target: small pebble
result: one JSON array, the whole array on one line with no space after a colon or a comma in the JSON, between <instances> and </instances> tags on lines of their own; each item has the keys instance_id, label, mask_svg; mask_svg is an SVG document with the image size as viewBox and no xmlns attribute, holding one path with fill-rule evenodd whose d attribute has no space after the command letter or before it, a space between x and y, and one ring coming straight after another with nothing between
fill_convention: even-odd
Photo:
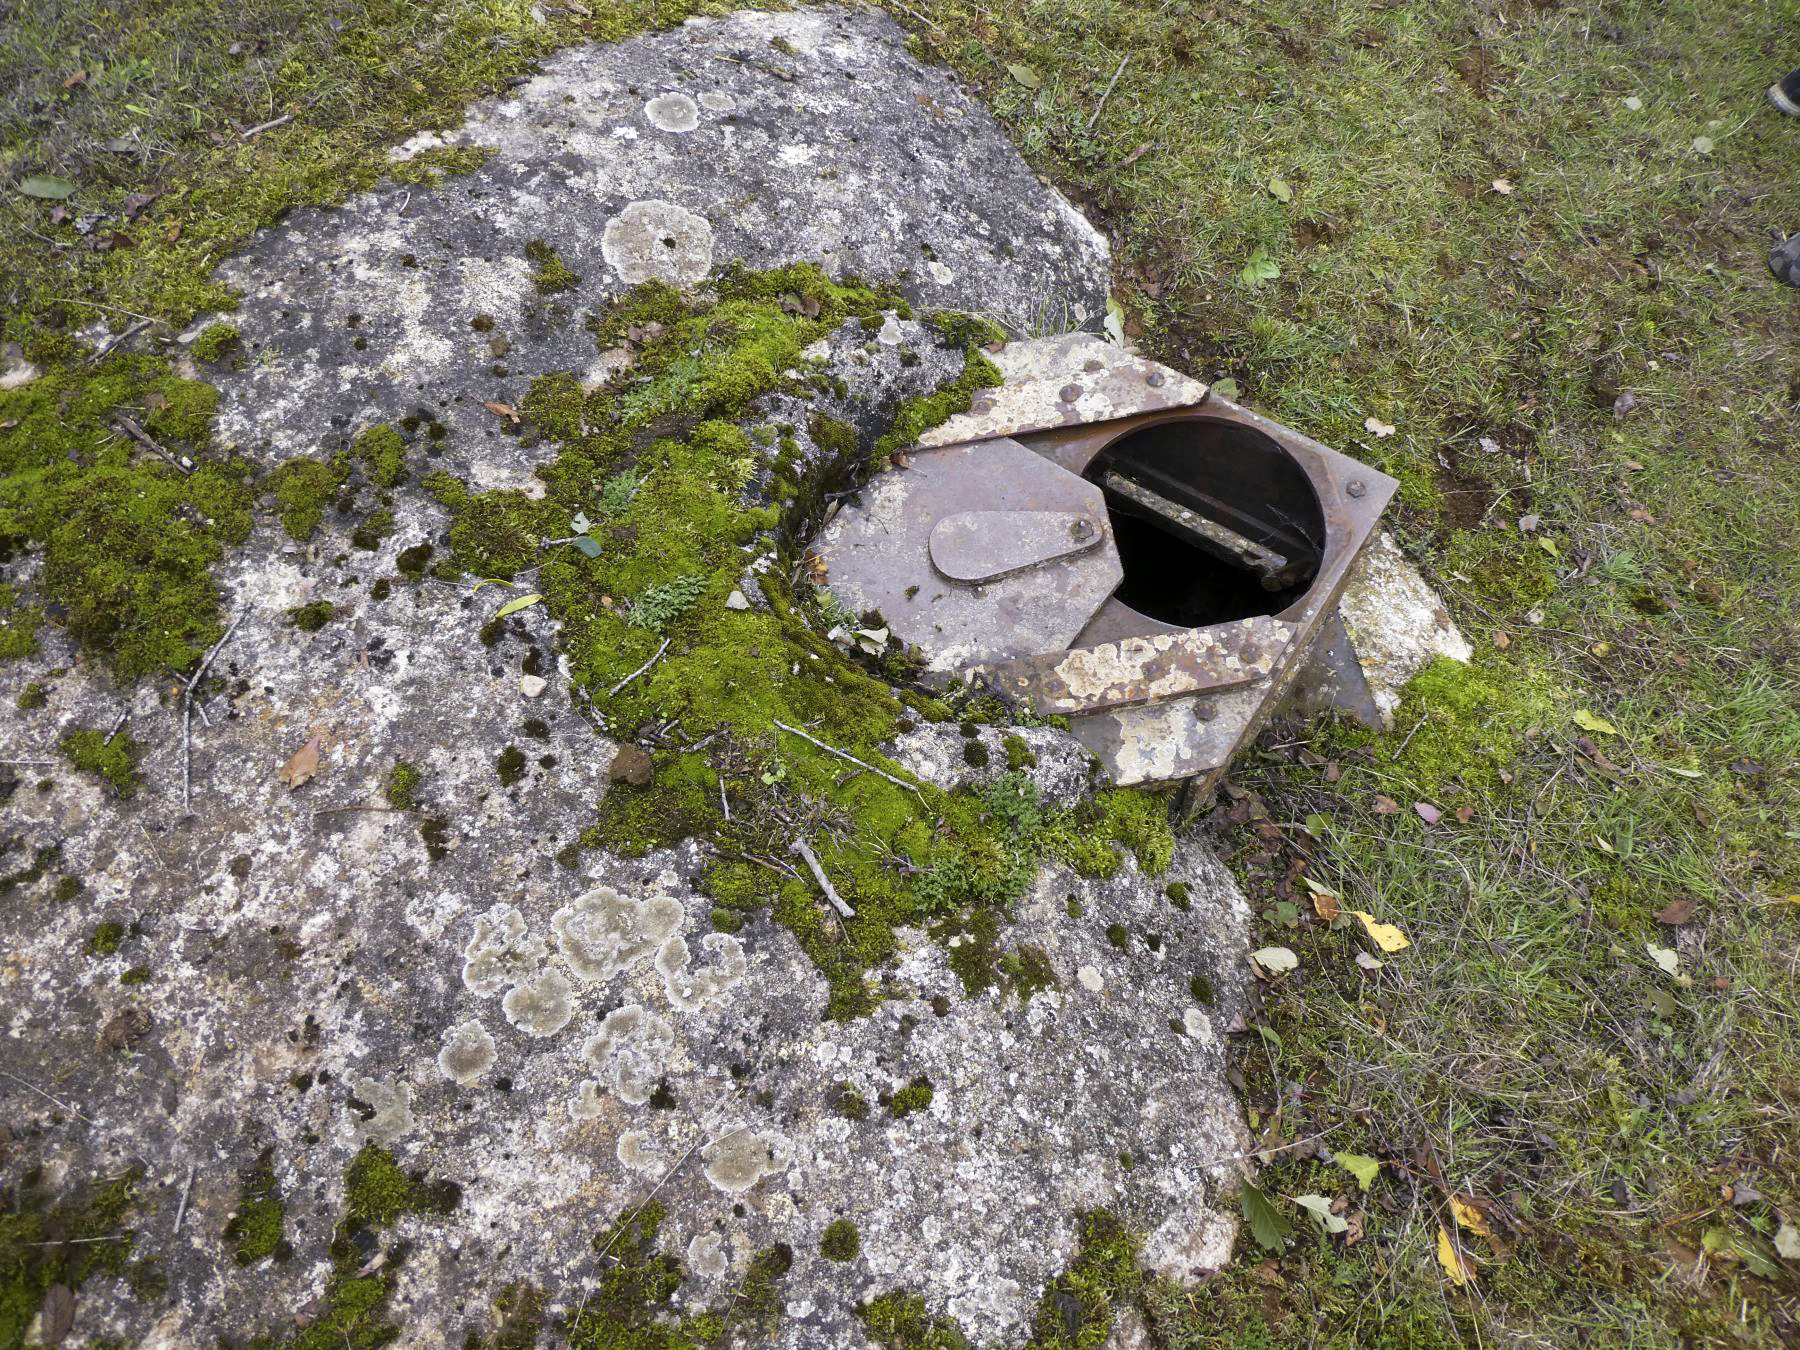
<instances>
[{"instance_id":1,"label":"small pebble","mask_svg":"<svg viewBox=\"0 0 1800 1350\"><path fill-rule=\"evenodd\" d=\"M727 597L724 603L727 609L737 611L745 611L751 608L750 602L740 590L734 589Z\"/></svg>"},{"instance_id":2,"label":"small pebble","mask_svg":"<svg viewBox=\"0 0 1800 1350\"><path fill-rule=\"evenodd\" d=\"M544 692L547 686L547 682L543 677L527 674L520 677L519 688L522 695L530 700L540 697Z\"/></svg>"}]
</instances>

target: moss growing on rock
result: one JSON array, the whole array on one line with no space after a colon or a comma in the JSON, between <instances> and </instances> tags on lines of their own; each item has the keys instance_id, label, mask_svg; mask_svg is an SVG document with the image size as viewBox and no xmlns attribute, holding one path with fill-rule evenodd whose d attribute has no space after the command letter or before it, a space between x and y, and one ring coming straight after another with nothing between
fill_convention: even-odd
<instances>
[{"instance_id":1,"label":"moss growing on rock","mask_svg":"<svg viewBox=\"0 0 1800 1350\"><path fill-rule=\"evenodd\" d=\"M512 745L508 745L498 754L496 762L496 771L503 786L511 786L522 780L527 768L527 758L523 751Z\"/></svg>"},{"instance_id":2,"label":"moss growing on rock","mask_svg":"<svg viewBox=\"0 0 1800 1350\"><path fill-rule=\"evenodd\" d=\"M234 1260L241 1265L249 1265L279 1254L284 1245L282 1235L284 1213L272 1165L272 1150L265 1150L255 1165L244 1177L238 1204L224 1231L225 1240L234 1247Z\"/></svg>"},{"instance_id":3,"label":"moss growing on rock","mask_svg":"<svg viewBox=\"0 0 1800 1350\"><path fill-rule=\"evenodd\" d=\"M236 326L225 322L216 322L209 325L197 336L192 345L192 353L197 360L208 363L217 362L239 344L240 334Z\"/></svg>"},{"instance_id":4,"label":"moss growing on rock","mask_svg":"<svg viewBox=\"0 0 1800 1350\"><path fill-rule=\"evenodd\" d=\"M847 1219L838 1219L827 1225L821 1236L820 1252L823 1257L834 1262L848 1262L855 1259L860 1253L860 1235L855 1223Z\"/></svg>"},{"instance_id":5,"label":"moss growing on rock","mask_svg":"<svg viewBox=\"0 0 1800 1350\"><path fill-rule=\"evenodd\" d=\"M135 795L139 784L136 767L143 748L128 733L122 732L110 736L96 729L81 729L68 734L59 742L58 749L75 767L103 778L111 784L119 797L129 798Z\"/></svg>"},{"instance_id":6,"label":"moss growing on rock","mask_svg":"<svg viewBox=\"0 0 1800 1350\"><path fill-rule=\"evenodd\" d=\"M1094 1210L1080 1216L1080 1249L1069 1269L1049 1282L1040 1301L1027 1350L1086 1350L1103 1345L1110 1331L1116 1307L1132 1299L1144 1283L1136 1262L1140 1243L1117 1217L1105 1210Z\"/></svg>"},{"instance_id":7,"label":"moss growing on rock","mask_svg":"<svg viewBox=\"0 0 1800 1350\"><path fill-rule=\"evenodd\" d=\"M480 169L494 153L494 148L485 146L439 146L425 149L389 167L388 176L395 182L412 186L438 187L446 175L464 175Z\"/></svg>"},{"instance_id":8,"label":"moss growing on rock","mask_svg":"<svg viewBox=\"0 0 1800 1350\"><path fill-rule=\"evenodd\" d=\"M105 956L115 954L122 944L127 932L126 925L116 921L103 921L95 927L90 935L87 946L89 953L96 956Z\"/></svg>"},{"instance_id":9,"label":"moss growing on rock","mask_svg":"<svg viewBox=\"0 0 1800 1350\"><path fill-rule=\"evenodd\" d=\"M40 681L32 681L21 690L15 701L15 706L22 711L34 710L45 706L48 701L48 687Z\"/></svg>"},{"instance_id":10,"label":"moss growing on rock","mask_svg":"<svg viewBox=\"0 0 1800 1350\"><path fill-rule=\"evenodd\" d=\"M857 1313L871 1339L884 1350L970 1350L969 1343L953 1319L930 1316L922 1296L897 1289L857 1307Z\"/></svg>"},{"instance_id":11,"label":"moss growing on rock","mask_svg":"<svg viewBox=\"0 0 1800 1350\"><path fill-rule=\"evenodd\" d=\"M536 269L531 278L534 285L539 292L546 295L575 289L579 285L581 278L569 269L555 249L543 240L531 240L526 247L526 255Z\"/></svg>"},{"instance_id":12,"label":"moss growing on rock","mask_svg":"<svg viewBox=\"0 0 1800 1350\"><path fill-rule=\"evenodd\" d=\"M350 463L347 455L340 453L327 460L304 457L291 460L283 464L270 475L268 483L274 495L282 525L291 538L303 542L310 538L322 521L325 507L345 485L349 477Z\"/></svg>"},{"instance_id":13,"label":"moss growing on rock","mask_svg":"<svg viewBox=\"0 0 1800 1350\"><path fill-rule=\"evenodd\" d=\"M405 476L406 442L397 429L385 423L378 423L362 430L353 441L351 447L352 455L365 464L370 480L379 487L390 488L398 484Z\"/></svg>"},{"instance_id":14,"label":"moss growing on rock","mask_svg":"<svg viewBox=\"0 0 1800 1350\"><path fill-rule=\"evenodd\" d=\"M384 796L389 805L397 810L409 810L415 807L417 802L417 790L422 780L422 772L411 761L397 760L391 768L384 783Z\"/></svg>"},{"instance_id":15,"label":"moss growing on rock","mask_svg":"<svg viewBox=\"0 0 1800 1350\"><path fill-rule=\"evenodd\" d=\"M934 1090L930 1079L922 1076L913 1080L905 1087L895 1092L890 1101L889 1110L894 1117L901 1118L918 1111L927 1110L934 1098Z\"/></svg>"},{"instance_id":16,"label":"moss growing on rock","mask_svg":"<svg viewBox=\"0 0 1800 1350\"><path fill-rule=\"evenodd\" d=\"M285 622L301 631L316 632L325 626L334 616L337 610L331 602L323 600L316 600L288 610L284 616Z\"/></svg>"},{"instance_id":17,"label":"moss growing on rock","mask_svg":"<svg viewBox=\"0 0 1800 1350\"><path fill-rule=\"evenodd\" d=\"M0 1213L0 1347L24 1346L27 1332L43 1307L47 1291L58 1285L75 1292L93 1275L130 1276L138 1268L130 1265L136 1237L128 1224L141 1171L134 1166L125 1175L52 1202L36 1190L40 1173L33 1169L17 1187Z\"/></svg>"}]
</instances>

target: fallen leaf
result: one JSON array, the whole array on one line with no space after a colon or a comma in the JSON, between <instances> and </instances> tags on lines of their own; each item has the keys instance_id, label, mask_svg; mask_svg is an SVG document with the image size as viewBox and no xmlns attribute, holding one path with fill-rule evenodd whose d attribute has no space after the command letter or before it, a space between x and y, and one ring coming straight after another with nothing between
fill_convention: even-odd
<instances>
[{"instance_id":1,"label":"fallen leaf","mask_svg":"<svg viewBox=\"0 0 1800 1350\"><path fill-rule=\"evenodd\" d=\"M315 776L320 769L323 744L322 736L316 735L290 757L278 775L279 780L292 790L298 788Z\"/></svg>"},{"instance_id":2,"label":"fallen leaf","mask_svg":"<svg viewBox=\"0 0 1800 1350\"><path fill-rule=\"evenodd\" d=\"M1267 184L1267 190L1277 200L1285 204L1291 202L1293 195L1291 187L1279 177L1272 177Z\"/></svg>"},{"instance_id":3,"label":"fallen leaf","mask_svg":"<svg viewBox=\"0 0 1800 1350\"><path fill-rule=\"evenodd\" d=\"M1336 893L1314 881L1309 877L1302 875L1301 880L1311 894L1312 903L1316 913L1321 920L1328 923L1335 921L1340 912L1339 897Z\"/></svg>"},{"instance_id":4,"label":"fallen leaf","mask_svg":"<svg viewBox=\"0 0 1800 1350\"><path fill-rule=\"evenodd\" d=\"M499 608L492 616L496 619L505 618L526 608L539 603L543 600L543 595L536 593L531 593L508 602Z\"/></svg>"},{"instance_id":5,"label":"fallen leaf","mask_svg":"<svg viewBox=\"0 0 1800 1350\"><path fill-rule=\"evenodd\" d=\"M1501 196L1511 195L1514 190L1514 186L1507 178L1499 178L1492 180L1491 187L1493 192Z\"/></svg>"},{"instance_id":6,"label":"fallen leaf","mask_svg":"<svg viewBox=\"0 0 1800 1350\"><path fill-rule=\"evenodd\" d=\"M74 1294L69 1287L60 1283L53 1283L47 1290L40 1309L41 1325L39 1329L39 1337L45 1346L60 1346L73 1327L75 1312Z\"/></svg>"},{"instance_id":7,"label":"fallen leaf","mask_svg":"<svg viewBox=\"0 0 1800 1350\"><path fill-rule=\"evenodd\" d=\"M1274 1205L1263 1191L1246 1181L1240 1184L1240 1205L1257 1243L1268 1251L1282 1251L1285 1247L1285 1241L1292 1233L1292 1226Z\"/></svg>"},{"instance_id":8,"label":"fallen leaf","mask_svg":"<svg viewBox=\"0 0 1800 1350\"><path fill-rule=\"evenodd\" d=\"M1481 1236L1491 1236L1491 1229L1483 1213L1470 1201L1459 1195L1453 1193L1450 1197L1450 1205L1453 1217L1460 1227Z\"/></svg>"},{"instance_id":9,"label":"fallen leaf","mask_svg":"<svg viewBox=\"0 0 1800 1350\"><path fill-rule=\"evenodd\" d=\"M1480 437L1478 441L1478 447L1485 453L1491 454L1498 453L1502 447L1496 439L1489 437Z\"/></svg>"},{"instance_id":10,"label":"fallen leaf","mask_svg":"<svg viewBox=\"0 0 1800 1350\"><path fill-rule=\"evenodd\" d=\"M1286 947L1271 946L1259 949L1251 954L1251 959L1258 972L1269 978L1290 972L1298 967L1298 959L1295 953Z\"/></svg>"},{"instance_id":11,"label":"fallen leaf","mask_svg":"<svg viewBox=\"0 0 1800 1350\"><path fill-rule=\"evenodd\" d=\"M1521 532L1528 533L1536 531L1540 523L1540 517L1534 513L1529 513L1518 518L1517 524Z\"/></svg>"},{"instance_id":12,"label":"fallen leaf","mask_svg":"<svg viewBox=\"0 0 1800 1350\"><path fill-rule=\"evenodd\" d=\"M1349 1226L1347 1221L1333 1212L1332 1201L1326 1197L1315 1194L1292 1197L1294 1203L1311 1213L1327 1233L1336 1234L1345 1232Z\"/></svg>"},{"instance_id":13,"label":"fallen leaf","mask_svg":"<svg viewBox=\"0 0 1800 1350\"><path fill-rule=\"evenodd\" d=\"M1633 393L1629 391L1623 391L1614 400L1612 410L1616 419L1621 419L1633 411L1637 406L1638 401Z\"/></svg>"},{"instance_id":14,"label":"fallen leaf","mask_svg":"<svg viewBox=\"0 0 1800 1350\"><path fill-rule=\"evenodd\" d=\"M1775 1233L1773 1241L1777 1254L1787 1261L1800 1261L1800 1230L1791 1222L1783 1222Z\"/></svg>"},{"instance_id":15,"label":"fallen leaf","mask_svg":"<svg viewBox=\"0 0 1800 1350\"><path fill-rule=\"evenodd\" d=\"M1234 378L1228 376L1213 382L1210 387L1212 391L1222 397L1235 400L1239 395L1239 384Z\"/></svg>"},{"instance_id":16,"label":"fallen leaf","mask_svg":"<svg viewBox=\"0 0 1800 1350\"><path fill-rule=\"evenodd\" d=\"M1541 536L1538 540L1539 547L1554 557L1560 557L1560 548L1553 539Z\"/></svg>"},{"instance_id":17,"label":"fallen leaf","mask_svg":"<svg viewBox=\"0 0 1800 1350\"><path fill-rule=\"evenodd\" d=\"M600 556L602 551L601 545L590 536L583 534L574 539L574 545L585 556L589 558L596 558Z\"/></svg>"},{"instance_id":18,"label":"fallen leaf","mask_svg":"<svg viewBox=\"0 0 1800 1350\"><path fill-rule=\"evenodd\" d=\"M1441 809L1429 803L1417 800L1413 805L1415 812L1429 825L1436 825L1441 818Z\"/></svg>"},{"instance_id":19,"label":"fallen leaf","mask_svg":"<svg viewBox=\"0 0 1800 1350\"><path fill-rule=\"evenodd\" d=\"M1623 98L1623 105L1627 110L1634 111L1639 111L1644 107L1642 99L1634 95Z\"/></svg>"},{"instance_id":20,"label":"fallen leaf","mask_svg":"<svg viewBox=\"0 0 1800 1350\"><path fill-rule=\"evenodd\" d=\"M1378 1177L1381 1164L1377 1159L1364 1155L1339 1152L1334 1155L1335 1162L1349 1172L1356 1179L1363 1190L1367 1191Z\"/></svg>"},{"instance_id":21,"label":"fallen leaf","mask_svg":"<svg viewBox=\"0 0 1800 1350\"><path fill-rule=\"evenodd\" d=\"M65 79L62 87L66 90L70 90L86 82L88 78L88 72L84 69L78 69Z\"/></svg>"},{"instance_id":22,"label":"fallen leaf","mask_svg":"<svg viewBox=\"0 0 1800 1350\"><path fill-rule=\"evenodd\" d=\"M19 185L19 190L28 196L48 200L63 200L75 193L76 185L69 180L47 175L34 175L23 179Z\"/></svg>"},{"instance_id":23,"label":"fallen leaf","mask_svg":"<svg viewBox=\"0 0 1800 1350\"><path fill-rule=\"evenodd\" d=\"M1384 963L1375 958L1365 951L1358 951L1355 958L1356 965L1366 972L1371 974L1384 968Z\"/></svg>"},{"instance_id":24,"label":"fallen leaf","mask_svg":"<svg viewBox=\"0 0 1800 1350\"><path fill-rule=\"evenodd\" d=\"M1692 148L1699 154L1710 154L1715 147L1715 142L1708 136L1696 136L1692 142Z\"/></svg>"},{"instance_id":25,"label":"fallen leaf","mask_svg":"<svg viewBox=\"0 0 1800 1350\"><path fill-rule=\"evenodd\" d=\"M1646 942L1645 950L1658 967L1666 974L1672 976L1676 975L1679 967L1679 956L1675 950Z\"/></svg>"},{"instance_id":26,"label":"fallen leaf","mask_svg":"<svg viewBox=\"0 0 1800 1350\"><path fill-rule=\"evenodd\" d=\"M1393 425L1385 423L1372 415L1364 419L1364 428L1378 439L1385 438L1394 434L1397 428Z\"/></svg>"},{"instance_id":27,"label":"fallen leaf","mask_svg":"<svg viewBox=\"0 0 1800 1350\"><path fill-rule=\"evenodd\" d=\"M1511 640L1508 634L1502 631L1496 631L1493 636L1493 644L1496 649L1505 649L1510 646Z\"/></svg>"},{"instance_id":28,"label":"fallen leaf","mask_svg":"<svg viewBox=\"0 0 1800 1350\"><path fill-rule=\"evenodd\" d=\"M1372 810L1375 815L1389 815L1398 814L1401 808L1396 800L1383 794L1376 794L1372 804Z\"/></svg>"},{"instance_id":29,"label":"fallen leaf","mask_svg":"<svg viewBox=\"0 0 1800 1350\"><path fill-rule=\"evenodd\" d=\"M1007 65L1007 70L1012 79L1023 87L1034 90L1040 88L1042 84L1042 79L1032 67L1022 64L1015 63Z\"/></svg>"},{"instance_id":30,"label":"fallen leaf","mask_svg":"<svg viewBox=\"0 0 1800 1350\"><path fill-rule=\"evenodd\" d=\"M1572 720L1583 729L1596 734L1615 735L1619 734L1617 728L1608 721L1584 709L1578 709L1571 714Z\"/></svg>"},{"instance_id":31,"label":"fallen leaf","mask_svg":"<svg viewBox=\"0 0 1800 1350\"><path fill-rule=\"evenodd\" d=\"M1361 921L1369 935L1385 953L1393 954L1412 945L1401 929L1394 925L1378 921L1369 912L1358 910L1348 911Z\"/></svg>"},{"instance_id":32,"label":"fallen leaf","mask_svg":"<svg viewBox=\"0 0 1800 1350\"><path fill-rule=\"evenodd\" d=\"M508 418L512 424L518 424L521 420L518 412L508 404L484 400L482 407L498 416Z\"/></svg>"},{"instance_id":33,"label":"fallen leaf","mask_svg":"<svg viewBox=\"0 0 1800 1350\"><path fill-rule=\"evenodd\" d=\"M1692 919L1698 903L1692 898L1682 898L1671 902L1653 915L1657 922L1672 926L1684 925Z\"/></svg>"},{"instance_id":34,"label":"fallen leaf","mask_svg":"<svg viewBox=\"0 0 1800 1350\"><path fill-rule=\"evenodd\" d=\"M1437 1241L1437 1259L1452 1283L1460 1289L1472 1283L1475 1277L1473 1265L1459 1250L1447 1229L1439 1225Z\"/></svg>"}]
</instances>

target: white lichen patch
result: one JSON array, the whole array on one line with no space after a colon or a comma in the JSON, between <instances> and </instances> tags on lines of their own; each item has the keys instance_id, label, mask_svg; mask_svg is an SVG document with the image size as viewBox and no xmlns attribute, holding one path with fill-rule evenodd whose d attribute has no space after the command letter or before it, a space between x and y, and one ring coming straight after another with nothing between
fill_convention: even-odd
<instances>
[{"instance_id":1,"label":"white lichen patch","mask_svg":"<svg viewBox=\"0 0 1800 1350\"><path fill-rule=\"evenodd\" d=\"M634 1172L660 1172L667 1160L658 1140L646 1131L638 1130L628 1130L620 1133L615 1152L617 1159L622 1166Z\"/></svg>"},{"instance_id":2,"label":"white lichen patch","mask_svg":"<svg viewBox=\"0 0 1800 1350\"><path fill-rule=\"evenodd\" d=\"M662 131L674 133L687 133L695 130L699 124L699 109L694 99L684 93L674 92L660 95L647 101L644 108L645 119L653 126Z\"/></svg>"},{"instance_id":3,"label":"white lichen patch","mask_svg":"<svg viewBox=\"0 0 1800 1350\"><path fill-rule=\"evenodd\" d=\"M648 1101L661 1077L676 1037L669 1021L637 1004L627 1004L607 1014L598 1033L585 1042L581 1055L597 1074L599 1083L609 1088L622 1102L638 1106Z\"/></svg>"},{"instance_id":4,"label":"white lichen patch","mask_svg":"<svg viewBox=\"0 0 1800 1350\"><path fill-rule=\"evenodd\" d=\"M503 1011L511 1024L531 1036L541 1038L553 1035L567 1025L573 1014L573 985L558 969L545 969L521 982L508 991L502 1001Z\"/></svg>"},{"instance_id":5,"label":"white lichen patch","mask_svg":"<svg viewBox=\"0 0 1800 1350\"><path fill-rule=\"evenodd\" d=\"M691 1274L701 1279L717 1279L726 1272L728 1264L722 1238L716 1233L696 1234L690 1241L686 1250L688 1268Z\"/></svg>"},{"instance_id":6,"label":"white lichen patch","mask_svg":"<svg viewBox=\"0 0 1800 1350\"><path fill-rule=\"evenodd\" d=\"M352 1108L358 1114L354 1132L359 1141L388 1145L413 1131L415 1122L411 1111L412 1094L411 1085L398 1077L384 1078L360 1076L351 1078Z\"/></svg>"},{"instance_id":7,"label":"white lichen patch","mask_svg":"<svg viewBox=\"0 0 1800 1350\"><path fill-rule=\"evenodd\" d=\"M741 943L731 935L711 932L701 939L700 946L715 960L715 964L689 970L690 950L685 940L678 936L670 938L657 952L655 967L663 979L665 992L673 1005L682 1012L695 1012L717 999L743 979L748 963Z\"/></svg>"},{"instance_id":8,"label":"white lichen patch","mask_svg":"<svg viewBox=\"0 0 1800 1350\"><path fill-rule=\"evenodd\" d=\"M491 1068L496 1058L495 1041L478 1020L470 1019L452 1028L447 1032L437 1058L438 1068L445 1077L459 1085L466 1085L477 1080Z\"/></svg>"},{"instance_id":9,"label":"white lichen patch","mask_svg":"<svg viewBox=\"0 0 1800 1350\"><path fill-rule=\"evenodd\" d=\"M713 1187L728 1194L740 1194L749 1190L765 1177L778 1174L786 1169L789 1142L786 1137L774 1132L763 1133L739 1124L700 1150L704 1174Z\"/></svg>"},{"instance_id":10,"label":"white lichen patch","mask_svg":"<svg viewBox=\"0 0 1800 1350\"><path fill-rule=\"evenodd\" d=\"M528 933L524 919L517 907L509 904L496 904L476 918L474 932L464 951L463 982L470 991L486 998L523 979L540 966L548 953L543 940Z\"/></svg>"},{"instance_id":11,"label":"white lichen patch","mask_svg":"<svg viewBox=\"0 0 1800 1350\"><path fill-rule=\"evenodd\" d=\"M606 223L602 233L602 256L623 283L634 285L655 279L679 286L691 285L705 278L711 268L714 249L713 227L706 218L672 202L656 199L634 201Z\"/></svg>"},{"instance_id":12,"label":"white lichen patch","mask_svg":"<svg viewBox=\"0 0 1800 1350\"><path fill-rule=\"evenodd\" d=\"M678 932L685 918L681 902L661 893L640 901L628 899L610 886L598 886L552 914L551 926L559 951L576 977L591 984L606 981L648 956Z\"/></svg>"}]
</instances>

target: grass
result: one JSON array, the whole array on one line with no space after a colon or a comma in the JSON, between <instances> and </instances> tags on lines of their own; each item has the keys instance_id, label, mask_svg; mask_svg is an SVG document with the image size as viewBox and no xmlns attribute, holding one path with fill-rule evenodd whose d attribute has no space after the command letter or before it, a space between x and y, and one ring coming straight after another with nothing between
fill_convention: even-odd
<instances>
[{"instance_id":1,"label":"grass","mask_svg":"<svg viewBox=\"0 0 1800 1350\"><path fill-rule=\"evenodd\" d=\"M913 0L894 11L920 48L977 84L1035 164L1086 205L1113 237L1128 329L1150 353L1236 386L1260 410L1394 473L1404 486L1391 523L1479 649L1472 671L1435 670L1416 685L1388 737L1341 727L1278 728L1245 760L1210 826L1263 916L1258 942L1296 950L1300 969L1267 990L1236 1062L1267 1162L1258 1181L1298 1235L1193 1290L1133 1291L1161 1345L1765 1344L1794 1335L1795 1277L1770 1246L1778 1222L1800 1222L1797 1019L1796 655L1800 309L1761 269L1768 229L1800 227L1800 128L1762 109L1759 91L1793 61L1786 30L1762 5L1345 0L1329 9L1297 0L1056 0L1009 7ZM95 402L71 405L97 429L115 407L170 417L166 371L118 356L87 377L65 335L99 315L116 331L150 315L154 339L230 298L205 278L227 251L295 204L334 201L375 178L386 144L447 121L557 45L675 21L705 5L648 0L531 15L522 0L463 0L429 9L391 3L177 0L130 6L88 0L9 13L0 47L1 332ZM160 470L102 460L70 493L135 541L144 500L188 509ZM220 532L153 541L185 587L243 524L214 510ZM74 182L70 214L116 213L97 241L12 188L33 173ZM1300 874L1411 937L1407 951L1381 954L1352 917L1326 922ZM145 670L187 665L216 629L201 611L137 657ZM7 593L1 638L27 651L42 613ZM1291 1201L1300 1194L1341 1201L1347 1232L1329 1235ZM1474 1280L1458 1288L1436 1255L1442 1232L1463 1239ZM217 464L207 491L237 510L235 467ZM295 481L283 506L304 526L315 486ZM1457 1224L1450 1193L1466 1196L1491 1238ZM1366 1193L1335 1155L1380 1161ZM56 513L5 532L53 541ZM1654 917L1692 900L1685 924ZM1648 947L1676 953L1671 977Z\"/></svg>"},{"instance_id":2,"label":"grass","mask_svg":"<svg viewBox=\"0 0 1800 1350\"><path fill-rule=\"evenodd\" d=\"M1793 1149L1800 1081L1793 971L1800 930L1794 820L1796 555L1796 301L1762 270L1769 227L1800 227L1794 172L1800 129L1761 108L1761 89L1792 62L1760 6L1389 5L1040 3L1008 8L926 2L909 18L920 44L979 82L1027 152L1106 220L1132 330L1152 353L1236 385L1259 409L1395 473L1404 486L1392 523L1479 649L1473 672L1434 671L1415 688L1386 738L1330 726L1277 728L1245 762L1212 826L1263 916L1258 942L1293 947L1301 968L1266 995L1238 1063L1270 1164L1260 1180L1302 1235L1264 1261L1254 1249L1203 1291L1154 1293L1151 1319L1166 1345L1762 1342L1793 1335L1794 1274L1768 1246L1776 1224L1800 1218ZM1451 1189L1482 1205L1493 1241L1468 1233L1475 1281L1457 1289L1435 1255ZM1300 872L1411 935L1410 950L1383 956L1348 915L1324 923ZM1324 1235L1287 1197L1312 1193L1346 1200L1359 1240ZM1370 1193L1328 1160L1333 1149L1384 1161ZM1674 978L1654 964L1647 943L1679 954ZM1696 910L1681 926L1654 917L1682 899ZM1258 254L1281 273L1260 283L1244 273ZM1584 730L1574 712L1603 718L1618 734ZM1428 827L1411 803L1443 808Z\"/></svg>"}]
</instances>

